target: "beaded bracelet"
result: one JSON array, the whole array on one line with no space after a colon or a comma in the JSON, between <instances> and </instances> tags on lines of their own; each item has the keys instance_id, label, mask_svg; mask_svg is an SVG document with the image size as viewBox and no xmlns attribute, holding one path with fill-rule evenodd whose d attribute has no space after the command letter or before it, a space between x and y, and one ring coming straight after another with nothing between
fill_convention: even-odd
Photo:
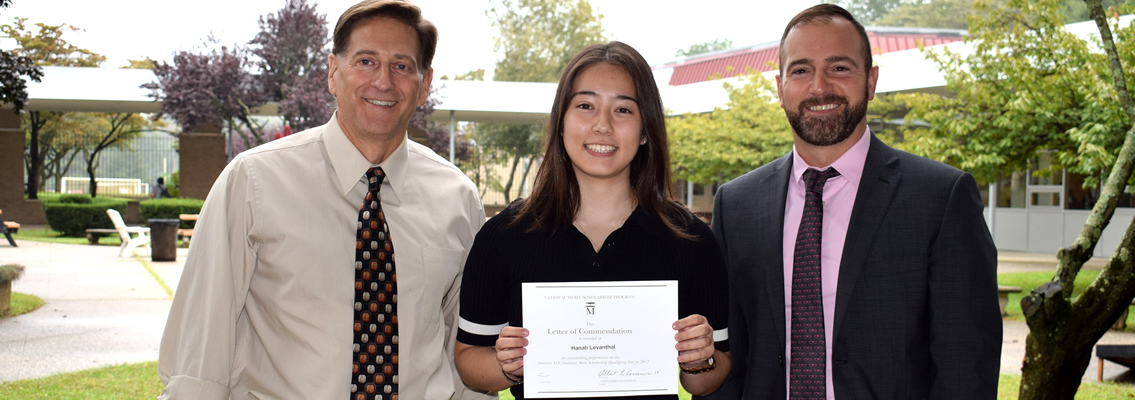
<instances>
[{"instance_id":1,"label":"beaded bracelet","mask_svg":"<svg viewBox=\"0 0 1135 400\"><path fill-rule=\"evenodd\" d=\"M706 363L700 366L694 368L690 368L686 367L684 363L680 363L679 365L682 372L693 375L704 373L714 370L716 367L715 358L711 355L706 361Z\"/></svg>"}]
</instances>

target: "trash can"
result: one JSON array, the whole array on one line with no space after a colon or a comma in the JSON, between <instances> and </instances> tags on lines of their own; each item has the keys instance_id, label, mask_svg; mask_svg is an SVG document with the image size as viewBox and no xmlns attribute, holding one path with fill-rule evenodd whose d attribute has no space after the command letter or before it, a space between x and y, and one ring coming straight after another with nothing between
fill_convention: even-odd
<instances>
[{"instance_id":1,"label":"trash can","mask_svg":"<svg viewBox=\"0 0 1135 400\"><path fill-rule=\"evenodd\" d=\"M151 247L152 261L176 261L176 256L177 232L180 219L150 219L149 222L151 238Z\"/></svg>"}]
</instances>

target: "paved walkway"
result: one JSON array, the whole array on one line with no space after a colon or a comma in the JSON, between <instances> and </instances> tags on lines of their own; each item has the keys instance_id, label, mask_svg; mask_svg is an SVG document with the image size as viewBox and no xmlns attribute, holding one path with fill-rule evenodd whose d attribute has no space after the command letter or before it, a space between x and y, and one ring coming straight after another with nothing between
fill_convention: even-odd
<instances>
[{"instance_id":1,"label":"paved walkway","mask_svg":"<svg viewBox=\"0 0 1135 400\"><path fill-rule=\"evenodd\" d=\"M18 249L0 243L0 263L18 263L27 266L25 276L13 284L13 291L34 294L48 301L45 306L33 312L0 321L0 382L39 377L97 367L157 359L161 335L172 299L142 263L133 258L118 258L118 247L61 244L19 241ZM1001 372L1019 374L1028 327L1024 322L1005 321ZM1001 252L998 272L1052 271L1055 265L1055 256L1042 254ZM178 262L149 262L149 249L136 250L171 290L175 290L186 255L186 249L179 249ZM1100 344L1135 344L1135 334L1110 332L1100 340ZM1104 369L1105 379L1129 378L1135 375L1124 367L1107 362ZM1085 380L1096 380L1097 364L1094 358L1084 376ZM1086 268L1101 268L1104 260L1091 260Z\"/></svg>"},{"instance_id":2,"label":"paved walkway","mask_svg":"<svg viewBox=\"0 0 1135 400\"><path fill-rule=\"evenodd\" d=\"M156 360L162 332L172 299L142 263L133 258L118 258L118 247L79 245L18 241L19 248L12 248L5 243L0 246L0 263L17 263L27 267L24 276L13 283L13 291L32 294L43 298L48 304L32 312L0 321L0 382L32 378L110 365ZM178 262L149 262L149 249L136 249L172 290L176 287L186 250L180 248Z\"/></svg>"}]
</instances>

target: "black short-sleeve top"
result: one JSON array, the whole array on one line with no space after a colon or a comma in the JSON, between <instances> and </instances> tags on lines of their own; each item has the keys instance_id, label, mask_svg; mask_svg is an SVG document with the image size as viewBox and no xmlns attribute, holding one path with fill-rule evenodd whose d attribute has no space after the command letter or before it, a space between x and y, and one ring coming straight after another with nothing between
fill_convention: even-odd
<instances>
[{"instance_id":1,"label":"black short-sleeve top","mask_svg":"<svg viewBox=\"0 0 1135 400\"><path fill-rule=\"evenodd\" d=\"M521 282L536 282L674 280L678 281L679 317L702 314L714 329L715 349L727 351L728 292L724 259L710 229L705 223L689 214L675 220L694 240L682 239L671 234L660 221L639 209L634 210L623 226L611 233L597 253L586 236L573 227L550 234L545 231L528 232L529 223L511 224L518 210L518 203L514 203L486 223L478 233L468 256L461 285L458 342L476 346L494 346L500 330L506 326L522 326ZM523 400L523 385L512 387L512 395ZM635 398L654 399L675 399L677 396L649 396Z\"/></svg>"}]
</instances>

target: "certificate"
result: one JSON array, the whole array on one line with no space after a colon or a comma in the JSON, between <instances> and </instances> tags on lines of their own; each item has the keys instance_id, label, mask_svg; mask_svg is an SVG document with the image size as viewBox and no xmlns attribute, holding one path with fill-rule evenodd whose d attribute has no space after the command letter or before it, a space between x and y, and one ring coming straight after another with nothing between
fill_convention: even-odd
<instances>
[{"instance_id":1,"label":"certificate","mask_svg":"<svg viewBox=\"0 0 1135 400\"><path fill-rule=\"evenodd\" d=\"M679 382L675 333L671 326L677 319L677 281L660 281L522 283L523 326L530 331L527 352L524 358L524 391L527 398L623 396L677 394Z\"/></svg>"}]
</instances>

